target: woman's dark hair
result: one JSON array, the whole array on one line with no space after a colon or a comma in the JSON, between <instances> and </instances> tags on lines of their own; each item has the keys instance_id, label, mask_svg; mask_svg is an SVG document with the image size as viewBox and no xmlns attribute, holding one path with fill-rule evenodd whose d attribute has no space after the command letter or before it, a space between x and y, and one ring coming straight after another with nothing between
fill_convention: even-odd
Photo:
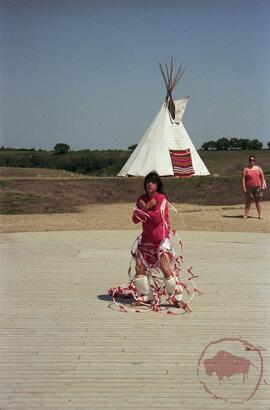
<instances>
[{"instance_id":1,"label":"woman's dark hair","mask_svg":"<svg viewBox=\"0 0 270 410\"><path fill-rule=\"evenodd\" d=\"M166 197L165 191L164 193L163 183L160 177L155 171L151 172L145 177L144 182L144 189L147 193L146 189L147 183L151 182L157 184L157 192L160 193L164 194Z\"/></svg>"}]
</instances>

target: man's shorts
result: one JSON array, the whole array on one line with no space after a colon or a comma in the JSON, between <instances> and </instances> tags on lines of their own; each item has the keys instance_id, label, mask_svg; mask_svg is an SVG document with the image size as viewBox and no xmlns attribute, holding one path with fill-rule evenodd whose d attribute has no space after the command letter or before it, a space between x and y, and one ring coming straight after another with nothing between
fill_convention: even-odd
<instances>
[{"instance_id":1,"label":"man's shorts","mask_svg":"<svg viewBox=\"0 0 270 410\"><path fill-rule=\"evenodd\" d=\"M263 190L259 187L252 187L247 189L247 196L251 198L262 198L263 196Z\"/></svg>"}]
</instances>

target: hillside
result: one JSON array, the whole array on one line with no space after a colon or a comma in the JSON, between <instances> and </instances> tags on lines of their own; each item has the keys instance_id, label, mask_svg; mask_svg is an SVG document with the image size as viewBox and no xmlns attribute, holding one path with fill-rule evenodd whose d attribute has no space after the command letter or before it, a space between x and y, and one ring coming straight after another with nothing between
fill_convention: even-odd
<instances>
[{"instance_id":1,"label":"hillside","mask_svg":"<svg viewBox=\"0 0 270 410\"><path fill-rule=\"evenodd\" d=\"M134 202L137 196L142 192L143 178L122 178L64 177L38 177L28 178L8 178L0 180L0 196L1 200L0 213L5 214L22 214L78 212L81 206L92 204L112 204ZM170 202L201 205L227 205L240 204L245 200L241 189L241 180L239 176L227 177L210 177L195 177L187 179L164 178L164 186ZM270 201L270 190L266 189L264 199ZM267 177L268 185L270 184L270 178Z\"/></svg>"},{"instance_id":2,"label":"hillside","mask_svg":"<svg viewBox=\"0 0 270 410\"><path fill-rule=\"evenodd\" d=\"M50 213L79 212L80 207L92 204L103 204L132 203L142 190L143 178L96 177L92 172L88 175L61 169L34 167L22 167L22 168L6 166L0 168L0 197L1 201L0 212L4 214L35 214ZM183 204L226 206L244 203L244 197L241 191L241 172L251 152L247 151L202 151L200 154L211 172L211 176L186 179L164 178L164 184L169 200L173 202ZM13 164L28 158L29 162L41 155L51 161L51 165L89 163L98 161L100 165L105 158L108 162L123 160L124 155L128 156L128 151L86 151L72 152L58 156L50 152L16 151L10 151L10 157L7 151L1 151L0 159L14 159ZM256 152L257 162L263 167L269 186L270 180L270 150L261 150ZM264 200L270 200L270 192L269 188L265 191ZM106 174L107 168L101 168L97 174L101 175Z\"/></svg>"}]
</instances>

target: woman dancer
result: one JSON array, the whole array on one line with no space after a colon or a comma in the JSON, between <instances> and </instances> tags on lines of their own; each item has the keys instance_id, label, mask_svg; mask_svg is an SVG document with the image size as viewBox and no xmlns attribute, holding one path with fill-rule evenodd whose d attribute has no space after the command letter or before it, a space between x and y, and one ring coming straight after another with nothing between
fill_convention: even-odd
<instances>
[{"instance_id":1,"label":"woman dancer","mask_svg":"<svg viewBox=\"0 0 270 410\"><path fill-rule=\"evenodd\" d=\"M168 205L167 199L163 189L163 184L159 175L155 172L151 172L145 177L144 184L145 193L138 198L133 214L132 220L135 224L142 222L143 231L138 245L135 257L136 261L135 269L136 275L134 281L138 298L138 303L142 302L145 303L152 302L154 297L150 283L149 272L153 267L160 268L164 276L164 282L167 292L170 296L170 303L181 308L182 292L177 276L173 272L171 267L174 253L170 238L170 229Z\"/></svg>"}]
</instances>

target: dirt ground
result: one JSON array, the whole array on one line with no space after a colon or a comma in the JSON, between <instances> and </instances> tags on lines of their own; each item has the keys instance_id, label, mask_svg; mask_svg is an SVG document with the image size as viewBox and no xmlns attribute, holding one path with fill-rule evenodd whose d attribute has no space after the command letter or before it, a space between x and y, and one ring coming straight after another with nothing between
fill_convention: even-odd
<instances>
[{"instance_id":1,"label":"dirt ground","mask_svg":"<svg viewBox=\"0 0 270 410\"><path fill-rule=\"evenodd\" d=\"M8 215L0 215L1 232L60 231L93 230L125 230L140 229L139 225L134 225L131 220L131 216L133 208L133 203L123 203L119 204L94 204L81 207L79 212L56 214ZM243 220L243 204L228 206L205 206L189 204L172 204L177 209L177 213L171 209L170 216L172 226L178 230L190 231L220 231L243 232L255 232L270 233L270 201L265 201L262 203L263 209L263 219L259 220L253 203L249 220Z\"/></svg>"}]
</instances>

